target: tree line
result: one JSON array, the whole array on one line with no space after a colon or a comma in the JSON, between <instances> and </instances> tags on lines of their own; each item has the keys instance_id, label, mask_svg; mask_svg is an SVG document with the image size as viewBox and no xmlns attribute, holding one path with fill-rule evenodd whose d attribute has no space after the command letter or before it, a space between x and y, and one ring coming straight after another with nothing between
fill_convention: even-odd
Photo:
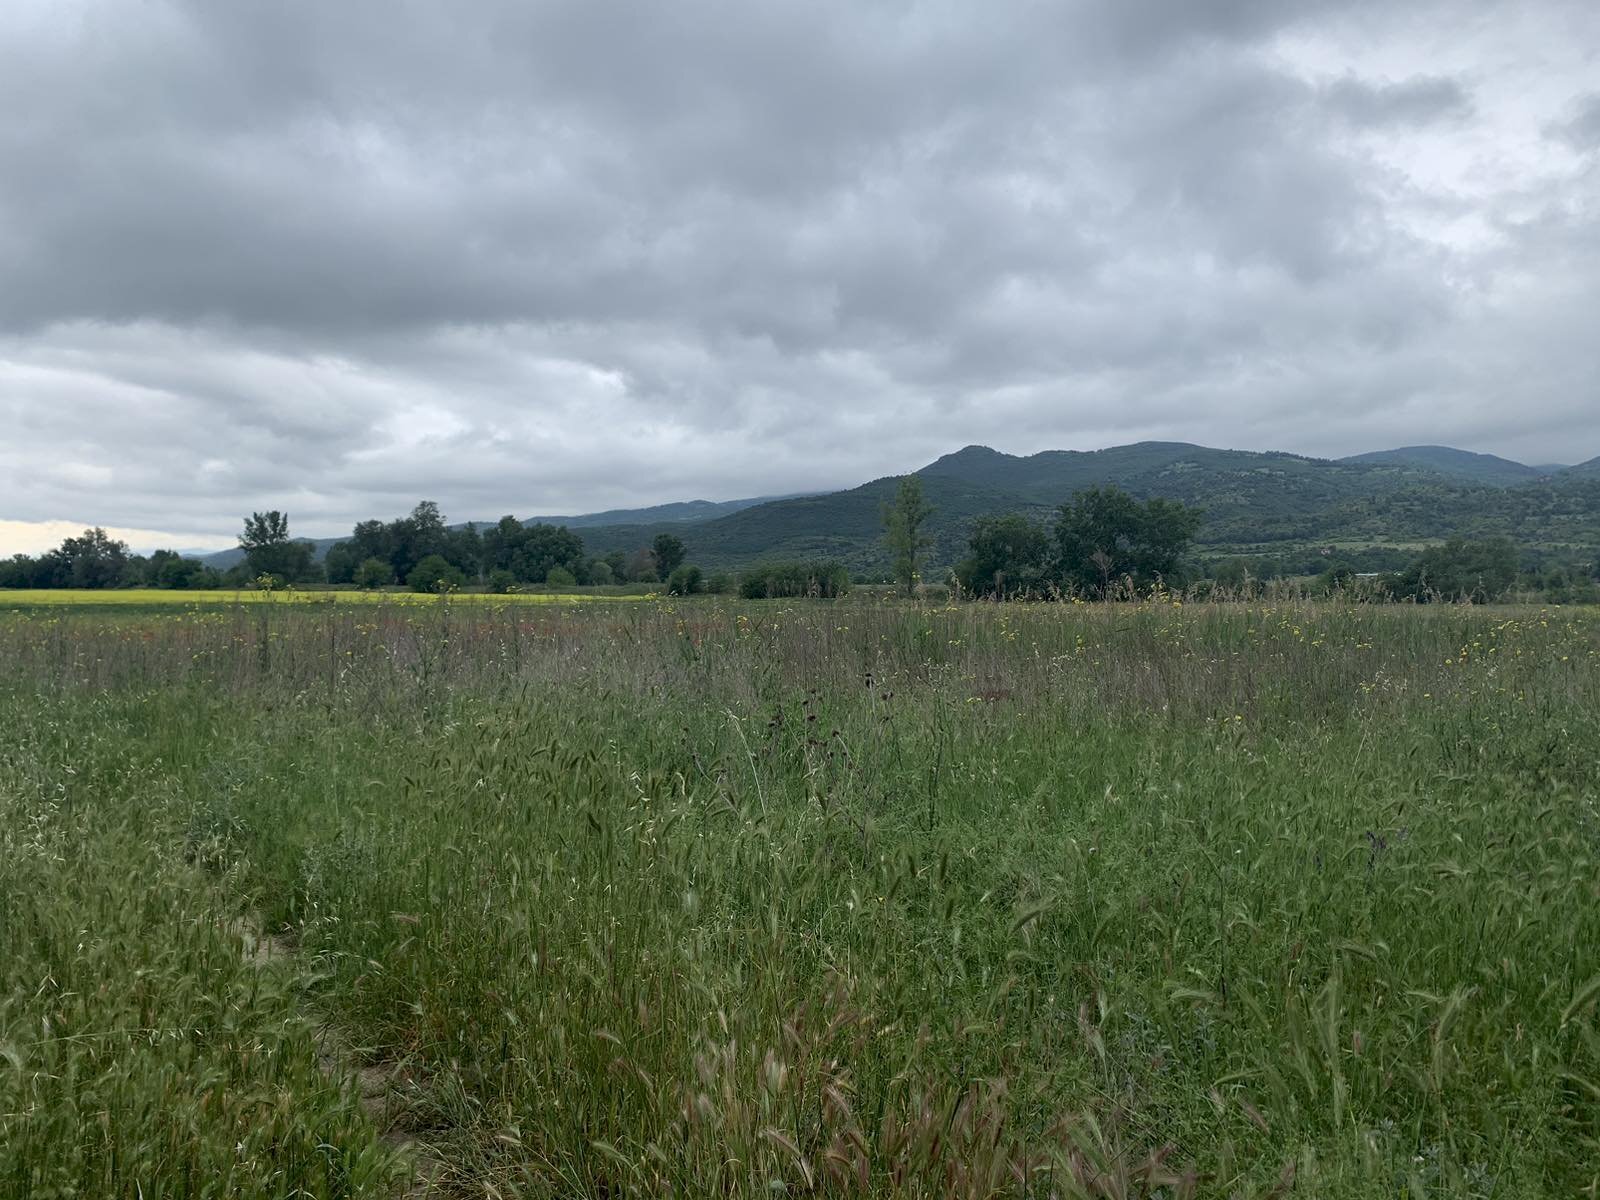
<instances>
[{"instance_id":1,"label":"tree line","mask_svg":"<svg viewBox=\"0 0 1600 1200\"><path fill-rule=\"evenodd\" d=\"M290 584L316 582L372 588L403 584L415 591L432 592L471 585L505 593L526 585L583 586L647 582L689 581L683 571L687 548L678 536L664 532L630 554L618 550L604 556L588 555L581 537L567 527L541 523L526 524L507 514L494 525L449 527L436 502L423 500L406 515L391 521L369 520L355 524L349 537L332 545L319 565L310 544L290 538L285 515L275 512L255 513L246 519L240 545L250 577L268 576Z\"/></svg>"},{"instance_id":2,"label":"tree line","mask_svg":"<svg viewBox=\"0 0 1600 1200\"><path fill-rule=\"evenodd\" d=\"M1146 595L1158 587L1214 598L1250 597L1260 588L1240 559L1205 566L1190 553L1204 511L1163 497L1140 501L1113 485L1079 491L1047 523L1016 513L977 518L968 536L968 554L952 571L952 581L967 595L984 598L1071 596L1100 599ZM1511 538L1502 537L1456 538L1427 548L1391 569L1361 571L1327 549L1329 561L1313 575L1312 591L1389 601L1486 603L1507 598L1519 589L1538 592L1550 601L1600 604L1600 553L1585 567L1527 567ZM884 508L885 544L892 557L895 580L909 593L920 579L920 554L928 542L921 531L931 513L917 476L901 479L894 501Z\"/></svg>"},{"instance_id":3,"label":"tree line","mask_svg":"<svg viewBox=\"0 0 1600 1200\"><path fill-rule=\"evenodd\" d=\"M435 502L425 500L397 520L363 520L319 560L314 543L291 536L287 514L276 511L251 513L239 537L242 560L224 571L167 549L140 556L99 528L88 529L46 553L0 559L0 588L132 588L203 589L322 584L373 589L402 585L423 593L470 587L506 593L525 586L568 587L650 582L673 594L736 591L745 598L837 597L851 587L845 567L827 560L754 563L739 575L708 575L687 560L687 547L677 535L663 532L633 551L589 555L580 536L563 525L525 524L508 515L493 525L449 527ZM1285 575L1312 576L1311 590L1414 602L1503 599L1521 588L1557 602L1600 602L1600 563L1533 566L1509 538L1454 539L1410 555L1390 547L1336 554L1330 549L1274 560L1235 558L1204 564L1192 552L1202 510L1169 499L1138 500L1115 486L1080 490L1045 522L1018 513L978 517L968 533L966 555L948 575L963 594L983 598L1070 596L1100 599L1147 594L1156 587L1216 598L1257 595L1264 580ZM899 480L894 500L883 509L884 541L897 583L910 594L922 580L930 506L915 475Z\"/></svg>"},{"instance_id":4,"label":"tree line","mask_svg":"<svg viewBox=\"0 0 1600 1200\"><path fill-rule=\"evenodd\" d=\"M633 551L589 556L579 535L562 525L524 524L508 514L493 525L450 527L435 502L424 500L400 519L361 521L319 560L314 542L292 536L288 515L280 511L254 512L244 519L238 542L243 557L224 571L166 548L141 556L97 526L64 540L60 546L37 556L18 554L0 561L0 589L111 589L116 588L209 589L325 585L378 589L401 585L428 593L470 587L508 593L528 584L561 587L651 583L675 595L736 591L749 598L840 596L849 589L849 575L839 563L821 560L756 563L738 575L708 574L686 561L688 548L679 536L664 531Z\"/></svg>"},{"instance_id":5,"label":"tree line","mask_svg":"<svg viewBox=\"0 0 1600 1200\"><path fill-rule=\"evenodd\" d=\"M314 542L292 536L287 514L277 510L249 514L237 541L243 558L224 571L166 548L141 556L97 526L63 540L60 546L36 556L20 553L0 562L0 588L129 588L204 589L331 584L373 589L402 584L420 592L479 585L504 593L525 585L569 586L653 582L684 592L704 589L705 575L685 562L687 548L678 536L664 532L631 553L616 551L603 556L587 555L581 537L564 526L525 524L508 515L492 526L449 527L436 502L423 500L406 515L391 521L371 520L356 523L349 538L335 543L319 561Z\"/></svg>"},{"instance_id":6,"label":"tree line","mask_svg":"<svg viewBox=\"0 0 1600 1200\"><path fill-rule=\"evenodd\" d=\"M0 561L0 588L82 588L93 589L143 587L182 589L202 589L228 586L227 576L195 558L185 557L172 550L157 550L147 556L132 553L125 542L111 537L98 526L64 539L60 546L36 556L17 554Z\"/></svg>"}]
</instances>

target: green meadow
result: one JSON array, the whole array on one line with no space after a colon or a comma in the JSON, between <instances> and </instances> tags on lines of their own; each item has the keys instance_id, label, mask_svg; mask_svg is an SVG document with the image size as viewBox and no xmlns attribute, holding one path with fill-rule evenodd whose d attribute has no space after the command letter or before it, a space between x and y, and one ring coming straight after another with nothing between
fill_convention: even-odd
<instances>
[{"instance_id":1,"label":"green meadow","mask_svg":"<svg viewBox=\"0 0 1600 1200\"><path fill-rule=\"evenodd\" d=\"M1575 1197L1600 1191L1600 620L1596 610L1323 604L925 605L881 601L518 603L379 602L21 607L0 616L0 1195L8 1197L961 1197Z\"/></svg>"}]
</instances>

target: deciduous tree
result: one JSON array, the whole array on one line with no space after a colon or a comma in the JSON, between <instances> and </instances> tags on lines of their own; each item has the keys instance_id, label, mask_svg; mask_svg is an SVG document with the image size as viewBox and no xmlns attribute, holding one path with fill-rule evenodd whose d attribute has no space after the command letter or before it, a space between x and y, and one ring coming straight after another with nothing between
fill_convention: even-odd
<instances>
[{"instance_id":1,"label":"deciduous tree","mask_svg":"<svg viewBox=\"0 0 1600 1200\"><path fill-rule=\"evenodd\" d=\"M1158 498L1142 503L1117 487L1111 486L1081 491L1060 508L1054 531L1053 578L1064 587L1103 597L1124 579L1138 588L1147 588L1159 580L1175 581L1180 573L1182 556L1199 528L1201 512L1176 501Z\"/></svg>"},{"instance_id":2,"label":"deciduous tree","mask_svg":"<svg viewBox=\"0 0 1600 1200\"><path fill-rule=\"evenodd\" d=\"M923 529L933 510L924 498L921 478L915 475L907 475L899 481L895 500L885 505L883 511L886 543L892 557L894 575L909 595L918 579L921 552L930 542Z\"/></svg>"},{"instance_id":3,"label":"deciduous tree","mask_svg":"<svg viewBox=\"0 0 1600 1200\"><path fill-rule=\"evenodd\" d=\"M290 539L288 514L274 510L267 512L255 512L245 519L243 532L238 540L242 551L251 577L270 576L284 583L300 582L312 576L315 560L314 549L309 543Z\"/></svg>"},{"instance_id":4,"label":"deciduous tree","mask_svg":"<svg viewBox=\"0 0 1600 1200\"><path fill-rule=\"evenodd\" d=\"M668 533L662 533L655 536L651 548L654 556L657 578L666 581L683 562L686 556L686 548L684 543L678 536Z\"/></svg>"}]
</instances>

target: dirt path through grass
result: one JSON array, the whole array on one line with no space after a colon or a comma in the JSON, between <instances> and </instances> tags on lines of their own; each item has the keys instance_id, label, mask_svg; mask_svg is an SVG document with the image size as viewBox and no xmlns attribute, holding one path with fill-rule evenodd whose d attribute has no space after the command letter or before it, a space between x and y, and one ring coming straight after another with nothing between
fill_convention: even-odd
<instances>
[{"instance_id":1,"label":"dirt path through grass","mask_svg":"<svg viewBox=\"0 0 1600 1200\"><path fill-rule=\"evenodd\" d=\"M410 1168L410 1179L397 1194L400 1200L416 1200L448 1194L451 1181L459 1177L447 1160L415 1135L408 1122L420 1084L404 1062L368 1062L342 1031L312 1013L306 1015L315 1027L319 1068L332 1080L352 1079L361 1109L379 1132L381 1142L405 1160ZM241 922L237 930L249 962L258 969L294 971L299 963L302 951L296 939L287 932L266 933L258 921Z\"/></svg>"}]
</instances>

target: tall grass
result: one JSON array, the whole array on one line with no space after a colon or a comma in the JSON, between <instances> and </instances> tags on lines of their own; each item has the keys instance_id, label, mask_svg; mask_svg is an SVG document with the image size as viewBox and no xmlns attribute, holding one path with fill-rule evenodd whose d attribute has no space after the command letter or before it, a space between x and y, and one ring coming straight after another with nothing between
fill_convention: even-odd
<instances>
[{"instance_id":1,"label":"tall grass","mask_svg":"<svg viewBox=\"0 0 1600 1200\"><path fill-rule=\"evenodd\" d=\"M193 1195L226 1162L240 1194L384 1194L390 1161L344 1081L355 1061L319 1072L306 1022L321 1023L396 1081L400 1129L447 1164L439 1189L466 1195L1057 1195L1569 1196L1595 1185L1600 1146L1600 807L1600 623L1593 612L1322 606L693 604L582 609L471 605L136 614L34 612L2 622L0 880L0 1176L20 1195L58 1194L50 1146L74 1129L70 1170L109 1194ZM249 922L284 933L296 957L266 972L247 961ZM278 1121L240 1152L241 1110Z\"/></svg>"},{"instance_id":2,"label":"tall grass","mask_svg":"<svg viewBox=\"0 0 1600 1200\"><path fill-rule=\"evenodd\" d=\"M316 587L309 590L206 589L188 590L151 588L81 589L0 589L0 611L83 606L128 610L159 610L173 608L203 610L246 604L342 604L400 606L436 603L437 595L381 590L370 591ZM571 605L597 601L642 600L650 597L642 584L635 590L612 588L602 591L565 592L540 590L503 594L463 592L452 595L454 604L487 604L502 608L512 605L543 604Z\"/></svg>"}]
</instances>

